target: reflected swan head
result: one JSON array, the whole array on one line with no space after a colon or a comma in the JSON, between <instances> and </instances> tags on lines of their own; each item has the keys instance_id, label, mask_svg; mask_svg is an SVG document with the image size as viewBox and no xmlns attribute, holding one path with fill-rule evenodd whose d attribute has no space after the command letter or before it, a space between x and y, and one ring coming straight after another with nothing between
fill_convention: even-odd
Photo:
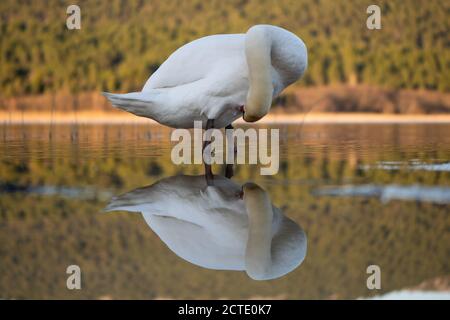
<instances>
[{"instance_id":1,"label":"reflected swan head","mask_svg":"<svg viewBox=\"0 0 450 320\"><path fill-rule=\"evenodd\" d=\"M306 254L306 234L298 224L284 216L282 212L272 204L268 193L255 183L247 183L241 186L229 179L221 176L214 176L214 185L207 185L204 176L175 176L163 179L148 187L139 188L114 198L104 210L109 211L121 210L141 213L149 226L170 249L181 258L194 264L208 269L245 271L250 278L257 280L275 279L289 273L301 264Z\"/></svg>"},{"instance_id":2,"label":"reflected swan head","mask_svg":"<svg viewBox=\"0 0 450 320\"><path fill-rule=\"evenodd\" d=\"M284 217L280 210L272 205L268 193L263 189L254 183L246 183L243 188L245 206L249 221L248 229L248 237L246 249L246 272L252 279L259 280L264 280L278 278L291 271L300 265L306 254L306 236L303 230L295 223L291 220ZM272 225L275 219L281 217L282 220L276 233L272 234Z\"/></svg>"}]
</instances>

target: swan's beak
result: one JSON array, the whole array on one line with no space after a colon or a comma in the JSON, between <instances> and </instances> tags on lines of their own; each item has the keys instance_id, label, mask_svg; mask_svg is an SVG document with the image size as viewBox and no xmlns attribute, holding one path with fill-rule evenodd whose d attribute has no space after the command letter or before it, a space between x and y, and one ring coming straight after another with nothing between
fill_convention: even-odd
<instances>
[{"instance_id":1,"label":"swan's beak","mask_svg":"<svg viewBox=\"0 0 450 320\"><path fill-rule=\"evenodd\" d=\"M244 196L244 188L242 187L240 191L236 193L236 197L239 199L243 200Z\"/></svg>"}]
</instances>

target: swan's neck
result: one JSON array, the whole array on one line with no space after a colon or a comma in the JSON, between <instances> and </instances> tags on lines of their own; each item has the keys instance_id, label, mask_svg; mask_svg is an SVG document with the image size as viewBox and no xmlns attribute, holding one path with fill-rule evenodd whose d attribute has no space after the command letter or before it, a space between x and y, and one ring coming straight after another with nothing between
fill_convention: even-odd
<instances>
[{"instance_id":1,"label":"swan's neck","mask_svg":"<svg viewBox=\"0 0 450 320\"><path fill-rule=\"evenodd\" d=\"M271 231L273 218L273 212L270 200L266 192L255 184L249 183L244 186L244 199L249 221L249 231L246 249L245 261L247 274L252 278L258 280L266 279L270 275L272 263L271 251L272 233Z\"/></svg>"},{"instance_id":2,"label":"swan's neck","mask_svg":"<svg viewBox=\"0 0 450 320\"><path fill-rule=\"evenodd\" d=\"M246 121L253 122L259 120L269 111L272 101L273 88L271 70L271 39L269 34L265 28L260 28L257 26L252 28L247 32L246 37L245 50L249 73L249 89L245 109L244 120Z\"/></svg>"}]
</instances>

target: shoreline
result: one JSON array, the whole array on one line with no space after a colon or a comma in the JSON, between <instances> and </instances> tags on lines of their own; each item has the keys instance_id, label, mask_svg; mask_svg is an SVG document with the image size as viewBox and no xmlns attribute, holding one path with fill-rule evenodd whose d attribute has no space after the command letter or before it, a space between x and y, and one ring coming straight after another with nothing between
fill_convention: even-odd
<instances>
[{"instance_id":1,"label":"shoreline","mask_svg":"<svg viewBox=\"0 0 450 320\"><path fill-rule=\"evenodd\" d=\"M257 122L257 124L332 124L385 124L390 123L423 124L430 123L434 124L439 123L450 124L450 114L390 114L368 113L339 113L327 112L325 113L317 113L269 114ZM20 112L8 112L0 111L0 122L4 124L158 124L153 120L136 116L131 114L115 112L89 111L69 112L64 113L62 112L36 112L32 111ZM235 121L236 124L245 124L242 118Z\"/></svg>"}]
</instances>

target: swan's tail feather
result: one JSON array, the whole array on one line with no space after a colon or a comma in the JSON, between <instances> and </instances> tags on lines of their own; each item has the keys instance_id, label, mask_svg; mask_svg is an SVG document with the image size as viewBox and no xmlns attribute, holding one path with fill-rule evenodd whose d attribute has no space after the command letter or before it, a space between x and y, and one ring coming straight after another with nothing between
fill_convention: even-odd
<instances>
[{"instance_id":1,"label":"swan's tail feather","mask_svg":"<svg viewBox=\"0 0 450 320\"><path fill-rule=\"evenodd\" d=\"M153 102L151 95L147 92L135 92L123 94L116 94L105 92L101 93L110 101L113 106L128 112L135 114L139 116L144 116L144 117L148 115L148 108L152 106Z\"/></svg>"},{"instance_id":2,"label":"swan's tail feather","mask_svg":"<svg viewBox=\"0 0 450 320\"><path fill-rule=\"evenodd\" d=\"M131 211L132 206L128 205L125 203L117 202L117 200L113 199L112 199L110 203L104 208L103 207L103 212L107 213L115 211Z\"/></svg>"}]
</instances>

